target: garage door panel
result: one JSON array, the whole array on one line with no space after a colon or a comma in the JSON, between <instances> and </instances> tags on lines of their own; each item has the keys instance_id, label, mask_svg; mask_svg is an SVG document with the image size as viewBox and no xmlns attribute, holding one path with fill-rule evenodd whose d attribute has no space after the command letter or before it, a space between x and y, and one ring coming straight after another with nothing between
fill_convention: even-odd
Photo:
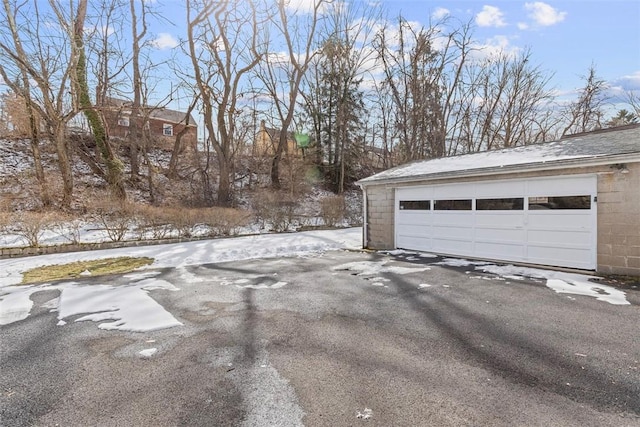
<instances>
[{"instance_id":1,"label":"garage door panel","mask_svg":"<svg viewBox=\"0 0 640 427\"><path fill-rule=\"evenodd\" d=\"M413 225L418 226L426 225L430 224L431 220L431 215L427 214L416 214L403 212L399 215L403 215L401 219L400 224L404 225L413 226Z\"/></svg>"},{"instance_id":2,"label":"garage door panel","mask_svg":"<svg viewBox=\"0 0 640 427\"><path fill-rule=\"evenodd\" d=\"M404 226L398 230L398 236L424 236L429 237L433 234L431 226L426 225L419 225L417 226L415 225L410 227Z\"/></svg>"},{"instance_id":3,"label":"garage door panel","mask_svg":"<svg viewBox=\"0 0 640 427\"><path fill-rule=\"evenodd\" d=\"M526 231L523 229L516 230L512 229L481 229L475 228L475 241L500 242L516 242L520 244L526 239Z\"/></svg>"},{"instance_id":4,"label":"garage door panel","mask_svg":"<svg viewBox=\"0 0 640 427\"><path fill-rule=\"evenodd\" d=\"M473 193L472 186L468 185L452 184L433 186L432 193L432 197L435 199L465 199L470 197Z\"/></svg>"},{"instance_id":5,"label":"garage door panel","mask_svg":"<svg viewBox=\"0 0 640 427\"><path fill-rule=\"evenodd\" d=\"M511 213L494 213L476 212L475 219L475 223L476 227L497 228L509 228L524 227L524 217L521 211L515 214Z\"/></svg>"},{"instance_id":6,"label":"garage door panel","mask_svg":"<svg viewBox=\"0 0 640 427\"><path fill-rule=\"evenodd\" d=\"M473 225L473 217L472 212L440 211L434 211L432 219L434 225L436 224L446 226L451 226L467 228L471 228Z\"/></svg>"},{"instance_id":7,"label":"garage door panel","mask_svg":"<svg viewBox=\"0 0 640 427\"><path fill-rule=\"evenodd\" d=\"M553 230L574 229L581 229L590 230L592 225L592 218L589 210L589 214L558 215L553 213L545 215L535 214L529 212L528 221L528 228L533 229L549 229Z\"/></svg>"},{"instance_id":8,"label":"garage door panel","mask_svg":"<svg viewBox=\"0 0 640 427\"><path fill-rule=\"evenodd\" d=\"M396 247L403 249L414 249L419 248L426 251L432 250L431 237L417 236L408 236L399 236L399 238Z\"/></svg>"},{"instance_id":9,"label":"garage door panel","mask_svg":"<svg viewBox=\"0 0 640 427\"><path fill-rule=\"evenodd\" d=\"M591 245L591 233L585 231L553 230L555 231L545 230L529 230L527 234L529 244L531 245L544 244L548 246L555 246L559 247L572 246L577 246L589 248Z\"/></svg>"},{"instance_id":10,"label":"garage door panel","mask_svg":"<svg viewBox=\"0 0 640 427\"><path fill-rule=\"evenodd\" d=\"M400 188L396 190L396 195L399 200L419 200L424 198L428 199L432 199L432 189L429 187L420 186L422 187L418 187Z\"/></svg>"},{"instance_id":11,"label":"garage door panel","mask_svg":"<svg viewBox=\"0 0 640 427\"><path fill-rule=\"evenodd\" d=\"M560 196L567 196L587 194L591 194L591 190L596 188L597 178L595 175L586 175L588 176L557 177L541 178L527 181L527 194L531 197ZM585 189L590 192L585 193Z\"/></svg>"},{"instance_id":12,"label":"garage door panel","mask_svg":"<svg viewBox=\"0 0 640 427\"><path fill-rule=\"evenodd\" d=\"M475 248L476 253L482 253L487 255L482 257L484 258L503 259L507 257L513 261L523 261L525 254L525 247L521 243L505 242L494 242L476 241Z\"/></svg>"},{"instance_id":13,"label":"garage door panel","mask_svg":"<svg viewBox=\"0 0 640 427\"><path fill-rule=\"evenodd\" d=\"M592 269L591 263L588 261L590 254L590 249L563 248L544 246L529 245L527 257L527 261L535 264L556 265L575 268Z\"/></svg>"},{"instance_id":14,"label":"garage door panel","mask_svg":"<svg viewBox=\"0 0 640 427\"><path fill-rule=\"evenodd\" d=\"M476 186L475 197L480 198L509 197L521 197L525 192L525 183L520 181L506 182L502 181L503 182L494 182L478 183Z\"/></svg>"},{"instance_id":15,"label":"garage door panel","mask_svg":"<svg viewBox=\"0 0 640 427\"><path fill-rule=\"evenodd\" d=\"M459 240L468 240L473 231L472 227L462 227L453 225L449 226L441 225L434 225L432 228L432 233L435 238L440 238L447 239L447 238Z\"/></svg>"},{"instance_id":16,"label":"garage door panel","mask_svg":"<svg viewBox=\"0 0 640 427\"><path fill-rule=\"evenodd\" d=\"M432 242L432 250L438 252L449 254L459 254L465 256L473 256L473 244L467 240L457 239L445 239L433 237Z\"/></svg>"}]
</instances>

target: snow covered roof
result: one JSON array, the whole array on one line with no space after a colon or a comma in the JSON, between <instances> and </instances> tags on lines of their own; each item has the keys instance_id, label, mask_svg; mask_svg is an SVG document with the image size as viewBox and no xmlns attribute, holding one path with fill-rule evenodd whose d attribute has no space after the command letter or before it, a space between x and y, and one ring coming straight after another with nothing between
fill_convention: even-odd
<instances>
[{"instance_id":1,"label":"snow covered roof","mask_svg":"<svg viewBox=\"0 0 640 427\"><path fill-rule=\"evenodd\" d=\"M391 182L399 182L420 179L437 179L450 177L475 176L512 172L551 169L562 167L578 167L596 160L613 163L640 161L640 125L631 125L570 136L557 141L510 148L413 162L390 169L358 181L361 186Z\"/></svg>"}]
</instances>

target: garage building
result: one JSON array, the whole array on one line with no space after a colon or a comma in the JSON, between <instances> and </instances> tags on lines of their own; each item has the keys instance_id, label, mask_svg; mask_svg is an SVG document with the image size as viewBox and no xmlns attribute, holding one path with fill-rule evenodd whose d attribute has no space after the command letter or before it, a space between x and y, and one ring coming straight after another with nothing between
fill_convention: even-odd
<instances>
[{"instance_id":1,"label":"garage building","mask_svg":"<svg viewBox=\"0 0 640 427\"><path fill-rule=\"evenodd\" d=\"M575 268L615 274L640 275L640 124L569 136L559 141L408 163L358 181L364 193L364 246L373 249L403 249L482 259Z\"/></svg>"}]
</instances>

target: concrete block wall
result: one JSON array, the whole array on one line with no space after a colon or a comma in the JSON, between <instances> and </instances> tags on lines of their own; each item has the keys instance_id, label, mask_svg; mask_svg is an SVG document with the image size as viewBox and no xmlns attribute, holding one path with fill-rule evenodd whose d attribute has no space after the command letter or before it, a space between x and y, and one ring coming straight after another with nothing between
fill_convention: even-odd
<instances>
[{"instance_id":1,"label":"concrete block wall","mask_svg":"<svg viewBox=\"0 0 640 427\"><path fill-rule=\"evenodd\" d=\"M640 163L630 163L626 165L628 173L615 172L598 174L598 238L597 256L598 272L612 274L640 276Z\"/></svg>"},{"instance_id":2,"label":"concrete block wall","mask_svg":"<svg viewBox=\"0 0 640 427\"><path fill-rule=\"evenodd\" d=\"M395 193L393 187L380 185L376 186L368 187L366 191L367 199L367 212L368 218L364 218L367 223L366 247L372 249L392 249L394 246L394 203Z\"/></svg>"}]
</instances>

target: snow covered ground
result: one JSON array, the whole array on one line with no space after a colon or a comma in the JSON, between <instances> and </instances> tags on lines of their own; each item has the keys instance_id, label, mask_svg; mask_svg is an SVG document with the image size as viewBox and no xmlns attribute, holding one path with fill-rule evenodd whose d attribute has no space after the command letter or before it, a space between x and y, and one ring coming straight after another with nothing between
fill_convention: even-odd
<instances>
[{"instance_id":1,"label":"snow covered ground","mask_svg":"<svg viewBox=\"0 0 640 427\"><path fill-rule=\"evenodd\" d=\"M79 316L75 321L91 320L98 323L101 329L141 332L174 327L182 324L148 294L153 290L179 291L178 286L156 277L161 268L181 269L181 278L191 283L198 283L201 279L190 274L185 267L225 262L265 258L317 256L328 251L361 248L362 228L345 229L251 236L163 245L38 256L0 261L0 325L12 323L27 318L33 307L32 294L42 291L54 290L59 292L59 296L45 303L45 307L58 313L59 325L64 325L69 318ZM531 278L543 280L549 288L558 293L588 296L613 305L629 305L624 292L610 286L593 282L592 276L533 268L529 268L452 258L441 259L434 255L392 250L388 254L409 261L422 260L428 264L419 268L388 265L393 259L350 263L334 266L333 271L349 271L358 276L365 276L375 286L388 287L390 279L381 276L386 273L405 274L430 271L429 264L453 267L466 267L471 279L475 272L489 273L481 279L511 281ZM82 285L74 281L16 287L22 281L22 272L41 266L107 258L119 256L150 257L154 259L154 263L126 276L128 286L112 286L107 278L92 285ZM284 287L288 284L282 281L246 285L250 281L238 279L225 284L241 288L250 286L254 289L267 291ZM418 287L426 291L432 285L423 283Z\"/></svg>"},{"instance_id":2,"label":"snow covered ground","mask_svg":"<svg viewBox=\"0 0 640 427\"><path fill-rule=\"evenodd\" d=\"M261 235L163 245L38 256L18 259L0 260L0 326L27 318L33 306L31 295L36 292L51 290L60 291L60 297L48 302L48 308L58 312L59 325L64 325L67 317L86 314L75 321L90 320L100 322L100 329L115 329L141 332L176 326L182 324L149 296L149 291L161 289L173 291L179 290L172 283L154 278L158 271L143 270L165 268L183 268L187 266L263 258L311 256L334 250L361 248L362 228L343 229L282 234ZM154 258L154 263L138 272L125 276L131 280L129 286L112 286L108 284L80 285L74 281L27 286L12 286L21 283L23 272L40 266L62 264L76 261L93 260L120 256ZM282 283L257 288L264 289L277 289Z\"/></svg>"}]
</instances>

